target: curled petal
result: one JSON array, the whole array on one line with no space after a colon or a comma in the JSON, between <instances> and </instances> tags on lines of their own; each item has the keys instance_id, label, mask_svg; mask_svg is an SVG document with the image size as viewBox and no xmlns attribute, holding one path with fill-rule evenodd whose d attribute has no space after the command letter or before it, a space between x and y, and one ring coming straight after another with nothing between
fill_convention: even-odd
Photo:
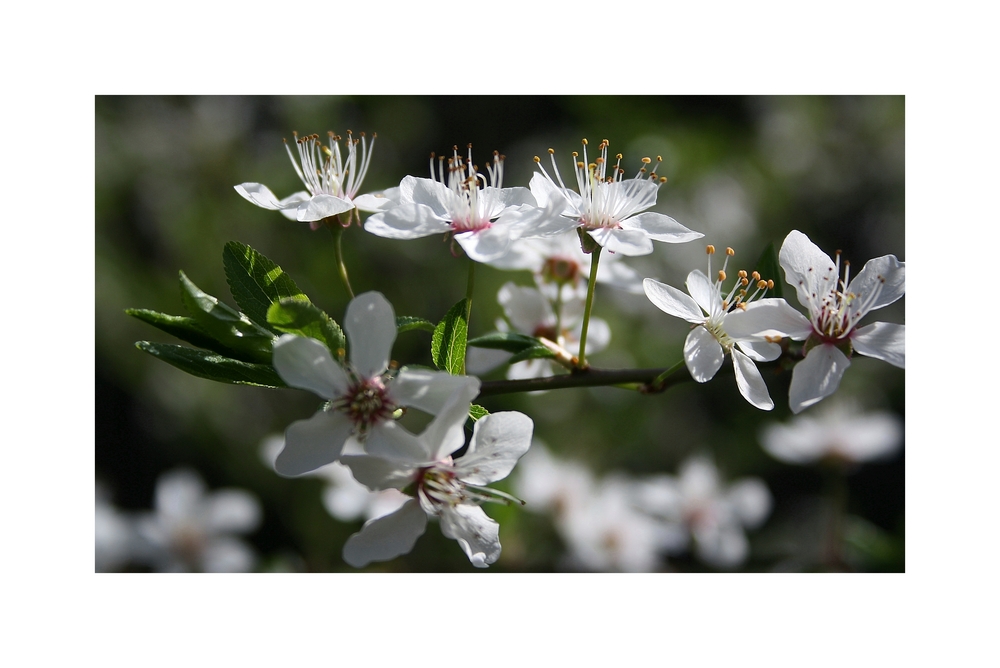
<instances>
[{"instance_id":1,"label":"curled petal","mask_svg":"<svg viewBox=\"0 0 1000 668\"><path fill-rule=\"evenodd\" d=\"M845 370L850 365L850 361L835 345L821 344L810 350L803 361L799 362L793 369L789 398L791 410L796 414L835 392Z\"/></svg>"},{"instance_id":2,"label":"curled petal","mask_svg":"<svg viewBox=\"0 0 1000 668\"><path fill-rule=\"evenodd\" d=\"M357 296L349 304L345 314L344 327L349 345L349 359L356 370L366 378L372 378L387 370L393 344L397 333L394 311L391 305L381 293L372 291Z\"/></svg>"},{"instance_id":3,"label":"curled petal","mask_svg":"<svg viewBox=\"0 0 1000 668\"><path fill-rule=\"evenodd\" d=\"M284 476L298 476L315 470L338 459L343 451L344 444L353 431L354 425L348 417L339 411L319 411L311 418L295 422L286 429L284 447L277 457L274 464L275 471Z\"/></svg>"},{"instance_id":4,"label":"curled petal","mask_svg":"<svg viewBox=\"0 0 1000 668\"><path fill-rule=\"evenodd\" d=\"M349 211L354 208L354 204L349 200L331 195L320 194L314 196L308 200L300 203L296 208L296 219L300 222L310 222L317 221Z\"/></svg>"},{"instance_id":5,"label":"curled petal","mask_svg":"<svg viewBox=\"0 0 1000 668\"><path fill-rule=\"evenodd\" d=\"M689 229L672 218L663 214L652 212L645 212L620 222L623 229L640 229L650 238L657 241L669 243L684 243L703 237L703 234Z\"/></svg>"},{"instance_id":6,"label":"curled petal","mask_svg":"<svg viewBox=\"0 0 1000 668\"><path fill-rule=\"evenodd\" d=\"M343 550L344 560L350 565L357 568L363 567L374 561L386 561L411 551L416 541L426 531L427 517L416 500L410 500L393 513L366 522L359 533L352 535L345 544Z\"/></svg>"},{"instance_id":7,"label":"curled petal","mask_svg":"<svg viewBox=\"0 0 1000 668\"><path fill-rule=\"evenodd\" d=\"M755 407L764 410L772 410L774 406L762 377L754 362L746 355L734 348L732 354L737 385L742 396Z\"/></svg>"},{"instance_id":8,"label":"curled petal","mask_svg":"<svg viewBox=\"0 0 1000 668\"><path fill-rule=\"evenodd\" d=\"M289 386L310 391L326 399L332 399L343 394L348 389L348 380L346 374L339 364L334 361L328 349L322 343L310 338L284 334L274 343L272 362L276 371Z\"/></svg>"},{"instance_id":9,"label":"curled petal","mask_svg":"<svg viewBox=\"0 0 1000 668\"><path fill-rule=\"evenodd\" d=\"M899 368L905 368L905 325L877 322L855 331L851 338L853 349L860 354L885 361Z\"/></svg>"},{"instance_id":10,"label":"curled petal","mask_svg":"<svg viewBox=\"0 0 1000 668\"><path fill-rule=\"evenodd\" d=\"M270 210L277 210L283 208L271 190L262 184L249 182L234 186L234 189L244 198L258 206Z\"/></svg>"},{"instance_id":11,"label":"curled petal","mask_svg":"<svg viewBox=\"0 0 1000 668\"><path fill-rule=\"evenodd\" d=\"M469 558L473 566L484 569L499 558L501 547L498 536L499 532L499 524L487 516L481 507L475 505L459 504L453 507L446 507L441 513L441 530L445 536L456 540Z\"/></svg>"},{"instance_id":12,"label":"curled petal","mask_svg":"<svg viewBox=\"0 0 1000 668\"><path fill-rule=\"evenodd\" d=\"M698 326L691 331L686 339L684 347L684 356L687 367L693 379L700 383L706 382L712 379L721 366L724 358L724 351L713 335L702 326Z\"/></svg>"},{"instance_id":13,"label":"curled petal","mask_svg":"<svg viewBox=\"0 0 1000 668\"><path fill-rule=\"evenodd\" d=\"M698 304L691 296L671 286L659 282L647 277L643 282L643 288L646 295L654 305L666 313L695 324L702 324L705 320L705 316Z\"/></svg>"}]
</instances>

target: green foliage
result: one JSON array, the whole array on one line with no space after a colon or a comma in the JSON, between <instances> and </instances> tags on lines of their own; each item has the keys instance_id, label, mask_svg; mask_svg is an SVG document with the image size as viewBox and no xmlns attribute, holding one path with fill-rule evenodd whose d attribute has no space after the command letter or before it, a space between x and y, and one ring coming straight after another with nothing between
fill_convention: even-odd
<instances>
[{"instance_id":1,"label":"green foliage","mask_svg":"<svg viewBox=\"0 0 1000 668\"><path fill-rule=\"evenodd\" d=\"M230 357L238 357L238 354L209 336L199 327L194 319L189 317L169 315L146 309L126 309L125 313L162 330L182 340L199 347L211 350Z\"/></svg>"},{"instance_id":2,"label":"green foliage","mask_svg":"<svg viewBox=\"0 0 1000 668\"><path fill-rule=\"evenodd\" d=\"M180 271L181 295L182 301L198 325L209 335L227 347L249 356L253 361L270 362L274 334L254 323L245 315L221 302L216 298L203 292Z\"/></svg>"},{"instance_id":3,"label":"green foliage","mask_svg":"<svg viewBox=\"0 0 1000 668\"><path fill-rule=\"evenodd\" d=\"M508 364L513 364L521 361L538 358L552 358L556 356L553 351L537 342L533 347L525 349L514 355L508 360Z\"/></svg>"},{"instance_id":4,"label":"green foliage","mask_svg":"<svg viewBox=\"0 0 1000 668\"><path fill-rule=\"evenodd\" d=\"M226 244L223 253L223 262L228 284L236 302L246 315L254 322L262 326L268 326L268 311L271 305L283 299L296 297L305 301L309 301L295 283L279 266L251 247L232 240Z\"/></svg>"},{"instance_id":5,"label":"green foliage","mask_svg":"<svg viewBox=\"0 0 1000 668\"><path fill-rule=\"evenodd\" d=\"M345 336L340 326L323 311L310 302L297 297L284 298L270 306L267 313L268 324L279 331L320 340L334 353L346 347Z\"/></svg>"},{"instance_id":6,"label":"green foliage","mask_svg":"<svg viewBox=\"0 0 1000 668\"><path fill-rule=\"evenodd\" d=\"M755 270L759 273L762 279L767 280L769 279L774 281L774 287L768 290L766 297L783 298L783 289L784 275L780 268L778 256L772 241L763 251L755 266Z\"/></svg>"},{"instance_id":7,"label":"green foliage","mask_svg":"<svg viewBox=\"0 0 1000 668\"><path fill-rule=\"evenodd\" d=\"M136 347L192 375L224 383L250 385L274 388L287 387L271 366L266 364L254 364L230 358L204 350L197 350L183 346L171 344L162 344L138 341Z\"/></svg>"},{"instance_id":8,"label":"green foliage","mask_svg":"<svg viewBox=\"0 0 1000 668\"><path fill-rule=\"evenodd\" d=\"M469 411L469 416L464 426L470 431L474 431L474 424L482 418L489 415L489 411L480 405L472 404Z\"/></svg>"},{"instance_id":9,"label":"green foliage","mask_svg":"<svg viewBox=\"0 0 1000 668\"><path fill-rule=\"evenodd\" d=\"M400 333L415 330L420 330L432 332L436 329L434 323L425 319L413 316L396 316L396 322L397 332Z\"/></svg>"},{"instance_id":10,"label":"green foliage","mask_svg":"<svg viewBox=\"0 0 1000 668\"><path fill-rule=\"evenodd\" d=\"M468 346L491 349L498 349L513 353L519 353L523 351L540 345L537 339L523 334L512 332L494 332L489 334L472 339L468 342Z\"/></svg>"},{"instance_id":11,"label":"green foliage","mask_svg":"<svg viewBox=\"0 0 1000 668\"><path fill-rule=\"evenodd\" d=\"M467 344L468 324L466 320L466 299L463 299L450 308L444 317L435 328L432 336L431 349L432 360L437 368L445 370L454 375L463 375L465 370L465 356Z\"/></svg>"}]
</instances>

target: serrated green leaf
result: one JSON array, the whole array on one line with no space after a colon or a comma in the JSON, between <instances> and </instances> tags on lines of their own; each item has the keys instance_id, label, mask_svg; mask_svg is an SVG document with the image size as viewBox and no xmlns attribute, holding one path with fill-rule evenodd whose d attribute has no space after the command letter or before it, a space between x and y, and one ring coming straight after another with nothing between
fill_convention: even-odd
<instances>
[{"instance_id":1,"label":"serrated green leaf","mask_svg":"<svg viewBox=\"0 0 1000 668\"><path fill-rule=\"evenodd\" d=\"M138 341L136 347L192 375L219 382L277 388L287 387L272 367L267 364L255 364L241 361L203 350L198 350L174 344L161 344L144 341Z\"/></svg>"},{"instance_id":2,"label":"serrated green leaf","mask_svg":"<svg viewBox=\"0 0 1000 668\"><path fill-rule=\"evenodd\" d=\"M473 421L477 421L483 417L489 415L489 411L482 406L475 404L471 404L469 413L470 417Z\"/></svg>"},{"instance_id":3,"label":"serrated green leaf","mask_svg":"<svg viewBox=\"0 0 1000 668\"><path fill-rule=\"evenodd\" d=\"M555 355L552 350L540 344L533 347L525 349L509 358L506 363L511 364L530 359L543 358L553 358Z\"/></svg>"},{"instance_id":4,"label":"serrated green leaf","mask_svg":"<svg viewBox=\"0 0 1000 668\"><path fill-rule=\"evenodd\" d=\"M452 306L435 328L432 336L431 349L432 360L437 368L445 370L454 375L460 375L464 373L468 328L465 314L466 300L464 299Z\"/></svg>"},{"instance_id":5,"label":"serrated green leaf","mask_svg":"<svg viewBox=\"0 0 1000 668\"><path fill-rule=\"evenodd\" d=\"M243 360L241 353L226 346L206 334L193 318L182 316L175 316L144 309L126 309L126 314L136 318L193 345L210 350L225 356ZM247 359L243 361L252 361Z\"/></svg>"},{"instance_id":6,"label":"serrated green leaf","mask_svg":"<svg viewBox=\"0 0 1000 668\"><path fill-rule=\"evenodd\" d=\"M777 253L774 247L774 243L772 241L763 251L754 268L760 275L763 280L774 280L774 288L768 289L766 297L783 298L783 290L784 274L781 270Z\"/></svg>"},{"instance_id":7,"label":"serrated green leaf","mask_svg":"<svg viewBox=\"0 0 1000 668\"><path fill-rule=\"evenodd\" d=\"M512 332L494 332L468 341L468 346L491 349L499 349L514 353L518 353L530 348L540 345L537 339L523 334Z\"/></svg>"},{"instance_id":8,"label":"serrated green leaf","mask_svg":"<svg viewBox=\"0 0 1000 668\"><path fill-rule=\"evenodd\" d=\"M252 360L269 363L271 359L271 350L275 335L270 331L254 323L245 315L231 308L214 297L202 291L180 271L181 296L182 301L198 325L210 336L229 348L246 355Z\"/></svg>"},{"instance_id":9,"label":"serrated green leaf","mask_svg":"<svg viewBox=\"0 0 1000 668\"><path fill-rule=\"evenodd\" d=\"M281 300L271 305L267 312L268 323L276 329L282 332L308 337L321 341L334 353L346 347L345 336L340 326L328 315L312 303L294 297Z\"/></svg>"},{"instance_id":10,"label":"serrated green leaf","mask_svg":"<svg viewBox=\"0 0 1000 668\"><path fill-rule=\"evenodd\" d=\"M276 264L262 254L250 247L235 241L226 244L223 253L223 262L228 284L237 304L252 321L263 327L268 327L267 314L271 304L287 298L299 297L308 302L308 299L291 278Z\"/></svg>"},{"instance_id":11,"label":"serrated green leaf","mask_svg":"<svg viewBox=\"0 0 1000 668\"><path fill-rule=\"evenodd\" d=\"M435 324L425 319L413 316L396 316L396 322L397 332L400 333L413 330L421 330L433 332L435 328Z\"/></svg>"}]
</instances>

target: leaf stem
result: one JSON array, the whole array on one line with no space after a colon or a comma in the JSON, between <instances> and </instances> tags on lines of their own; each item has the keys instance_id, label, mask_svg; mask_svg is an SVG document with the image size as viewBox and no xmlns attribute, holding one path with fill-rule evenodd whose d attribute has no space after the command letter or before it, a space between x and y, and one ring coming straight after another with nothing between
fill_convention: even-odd
<instances>
[{"instance_id":1,"label":"leaf stem","mask_svg":"<svg viewBox=\"0 0 1000 668\"><path fill-rule=\"evenodd\" d=\"M602 249L599 245L592 253L592 260L588 288L584 318L581 333L579 353L579 365L581 369L588 369L585 356L586 343L593 302L599 260Z\"/></svg>"}]
</instances>

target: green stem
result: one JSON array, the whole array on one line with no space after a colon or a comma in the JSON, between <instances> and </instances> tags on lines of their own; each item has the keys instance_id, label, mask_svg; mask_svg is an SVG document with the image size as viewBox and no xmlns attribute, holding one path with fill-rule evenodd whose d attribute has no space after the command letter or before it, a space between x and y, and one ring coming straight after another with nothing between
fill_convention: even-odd
<instances>
[{"instance_id":1,"label":"green stem","mask_svg":"<svg viewBox=\"0 0 1000 668\"><path fill-rule=\"evenodd\" d=\"M599 245L593 252L585 311L581 334L579 353L579 365L581 369L586 369L587 365L585 355L586 343L593 302L598 267L600 255L602 249Z\"/></svg>"},{"instance_id":2,"label":"green stem","mask_svg":"<svg viewBox=\"0 0 1000 668\"><path fill-rule=\"evenodd\" d=\"M325 218L328 228L332 231L335 247L335 252L336 260L340 277L351 299L354 299L355 295L350 284L346 266L343 259L342 246L342 237L345 228L341 225L339 215L332 220Z\"/></svg>"},{"instance_id":3,"label":"green stem","mask_svg":"<svg viewBox=\"0 0 1000 668\"><path fill-rule=\"evenodd\" d=\"M466 297L465 314L466 328L470 327L470 322L473 298L475 279L475 268L476 262L469 258L469 268L467 286ZM463 356L461 368L461 375L465 375L466 367L465 356Z\"/></svg>"}]
</instances>

